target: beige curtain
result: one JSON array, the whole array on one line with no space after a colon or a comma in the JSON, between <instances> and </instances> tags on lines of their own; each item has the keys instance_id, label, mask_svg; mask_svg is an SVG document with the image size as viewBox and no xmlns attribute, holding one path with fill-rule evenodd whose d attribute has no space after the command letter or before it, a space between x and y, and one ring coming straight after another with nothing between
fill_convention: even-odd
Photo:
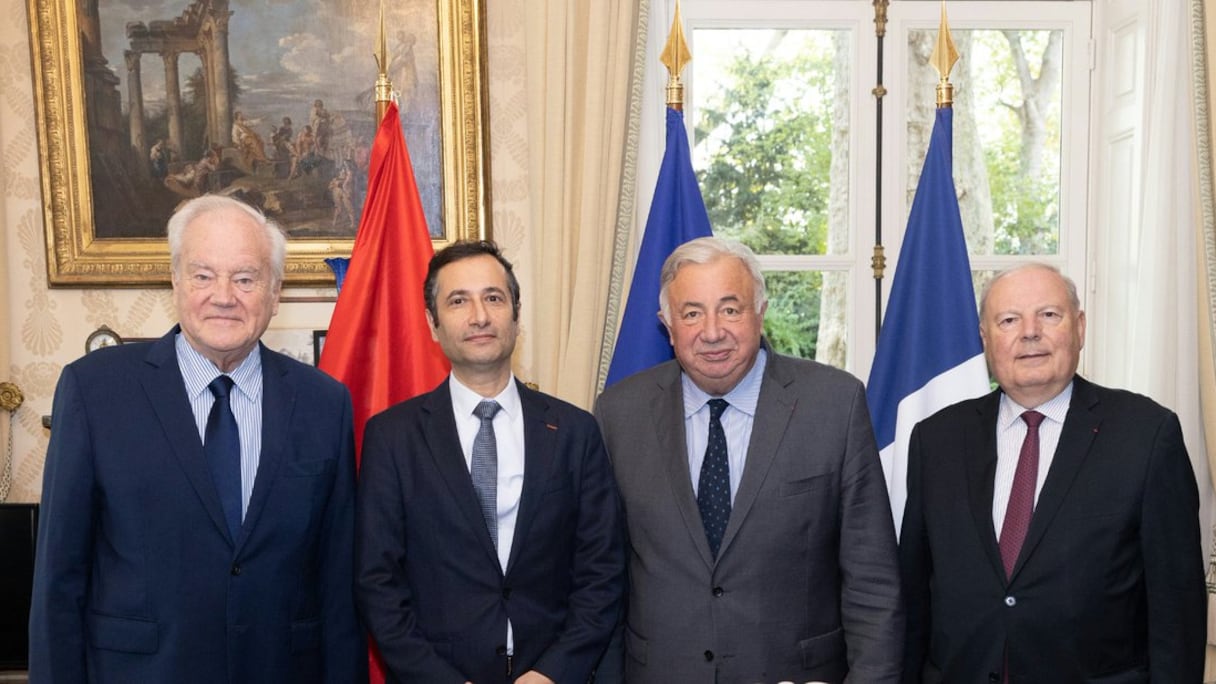
<instances>
[{"instance_id":1,"label":"beige curtain","mask_svg":"<svg viewBox=\"0 0 1216 684\"><path fill-rule=\"evenodd\" d=\"M632 184L627 182L626 154L636 107L639 20L644 17L646 0L608 0L572 3L565 0L529 0L525 4L529 190L530 210L526 255L530 289L525 292L524 338L530 349L530 379L546 391L588 408L595 397L603 331L608 309L611 267L618 214L627 210L632 221Z\"/></svg>"},{"instance_id":2,"label":"beige curtain","mask_svg":"<svg viewBox=\"0 0 1216 684\"><path fill-rule=\"evenodd\" d=\"M0 274L0 383L12 382L11 344L13 327L10 318L9 299L10 285L9 280L12 269L6 267ZM0 407L0 504L6 500L11 490L13 461L12 442L13 413ZM3 227L3 222L0 222L0 264L9 264L8 236L11 231ZM11 395L12 389L6 385L2 385L0 391ZM4 201L0 198L0 217L7 215L2 210ZM0 181L6 173L0 168Z\"/></svg>"},{"instance_id":3,"label":"beige curtain","mask_svg":"<svg viewBox=\"0 0 1216 684\"><path fill-rule=\"evenodd\" d=\"M1204 439L1212 487L1216 487L1216 358L1215 353L1216 327L1216 201L1213 174L1216 162L1212 145L1212 112L1216 110L1216 96L1210 85L1216 81L1216 71L1210 57L1216 53L1216 12L1205 17L1203 0L1191 0L1192 34L1197 141L1200 152L1197 156L1199 205L1198 209L1196 243L1198 282L1197 312L1198 326L1199 368L1198 379ZM1209 564L1209 606L1207 663L1205 670L1205 682L1216 678L1216 616L1216 596L1211 595L1212 577ZM1204 532L1209 535L1216 533L1214 528Z\"/></svg>"}]
</instances>

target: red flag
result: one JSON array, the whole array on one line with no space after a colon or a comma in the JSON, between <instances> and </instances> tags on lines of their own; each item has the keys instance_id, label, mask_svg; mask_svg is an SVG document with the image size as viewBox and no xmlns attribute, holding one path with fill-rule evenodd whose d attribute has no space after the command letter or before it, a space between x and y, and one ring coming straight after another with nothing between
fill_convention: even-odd
<instances>
[{"instance_id":1,"label":"red flag","mask_svg":"<svg viewBox=\"0 0 1216 684\"><path fill-rule=\"evenodd\" d=\"M432 339L425 315L423 284L433 249L395 103L390 105L374 139L370 162L368 191L347 274L332 315L319 367L346 385L352 395L357 459L361 457L363 430L368 418L396 403L433 389L449 373L450 365L438 344ZM371 660L372 682L385 681L375 657Z\"/></svg>"},{"instance_id":2,"label":"red flag","mask_svg":"<svg viewBox=\"0 0 1216 684\"><path fill-rule=\"evenodd\" d=\"M425 315L423 284L433 250L395 103L390 104L372 146L367 195L346 278L333 311L319 367L348 386L353 398L356 454L360 456L364 425L369 417L401 401L433 389L449 373L450 365L438 344L432 339Z\"/></svg>"}]
</instances>

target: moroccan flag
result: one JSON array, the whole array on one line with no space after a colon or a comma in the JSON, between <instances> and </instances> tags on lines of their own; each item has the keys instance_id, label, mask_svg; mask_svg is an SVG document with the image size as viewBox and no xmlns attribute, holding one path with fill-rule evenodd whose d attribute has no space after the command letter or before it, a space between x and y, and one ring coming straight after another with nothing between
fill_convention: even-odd
<instances>
[{"instance_id":1,"label":"moroccan flag","mask_svg":"<svg viewBox=\"0 0 1216 684\"><path fill-rule=\"evenodd\" d=\"M674 358L668 335L658 317L661 267L666 258L681 244L695 238L711 236L712 232L703 200L692 166L682 112L668 107L666 115L666 147L616 344L606 381L606 387L634 373Z\"/></svg>"},{"instance_id":2,"label":"moroccan flag","mask_svg":"<svg viewBox=\"0 0 1216 684\"><path fill-rule=\"evenodd\" d=\"M904 236L891 293L867 387L867 395L897 531L901 525L906 496L908 442L914 424L946 406L988 392L988 377L981 343L968 255L952 174L952 109L939 108Z\"/></svg>"},{"instance_id":3,"label":"moroccan flag","mask_svg":"<svg viewBox=\"0 0 1216 684\"><path fill-rule=\"evenodd\" d=\"M376 134L371 154L367 196L346 277L332 315L319 367L346 385L352 394L357 458L361 453L364 426L369 417L396 403L432 389L447 375L450 366L437 343L432 340L425 314L423 283L433 250L395 103L390 105Z\"/></svg>"}]
</instances>

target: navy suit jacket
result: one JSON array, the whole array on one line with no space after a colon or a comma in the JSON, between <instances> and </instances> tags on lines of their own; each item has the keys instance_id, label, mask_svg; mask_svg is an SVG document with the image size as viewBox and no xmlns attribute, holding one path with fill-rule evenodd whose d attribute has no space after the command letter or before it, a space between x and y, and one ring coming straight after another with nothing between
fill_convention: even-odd
<instances>
[{"instance_id":1,"label":"navy suit jacket","mask_svg":"<svg viewBox=\"0 0 1216 684\"><path fill-rule=\"evenodd\" d=\"M950 406L914 427L909 450L908 501L903 521L900 554L908 616L905 683L1000 681L1006 662L1011 684L1143 683L1198 684L1203 675L1206 607L1196 483L1176 415L1141 395L1099 387L1077 376L1060 439L1011 578L1006 580L992 519L999 392Z\"/></svg>"},{"instance_id":2,"label":"navy suit jacket","mask_svg":"<svg viewBox=\"0 0 1216 684\"><path fill-rule=\"evenodd\" d=\"M514 630L514 677L534 668L559 683L584 684L606 647L623 605L625 555L620 502L599 431L590 413L518 383L525 426L525 467L523 488L508 565L504 574L480 510L458 436L447 379L433 391L397 405L372 418L366 427L359 480L356 553L356 593L359 610L382 655L389 682L507 683L505 650L508 617Z\"/></svg>"},{"instance_id":3,"label":"navy suit jacket","mask_svg":"<svg viewBox=\"0 0 1216 684\"><path fill-rule=\"evenodd\" d=\"M94 352L64 368L55 394L52 429L44 476L30 624L30 682L136 682L358 682L366 678L366 652L353 605L354 464L351 403L346 388L320 372L263 347L262 452L251 500L239 538L231 539L207 465L174 351L174 330L156 342L124 345Z\"/></svg>"}]
</instances>

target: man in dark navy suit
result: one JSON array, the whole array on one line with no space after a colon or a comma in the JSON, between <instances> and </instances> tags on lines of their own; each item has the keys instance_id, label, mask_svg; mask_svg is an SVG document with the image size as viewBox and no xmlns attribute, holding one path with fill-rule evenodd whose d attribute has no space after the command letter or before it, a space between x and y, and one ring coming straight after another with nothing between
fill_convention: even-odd
<instances>
[{"instance_id":1,"label":"man in dark navy suit","mask_svg":"<svg viewBox=\"0 0 1216 684\"><path fill-rule=\"evenodd\" d=\"M351 400L344 387L315 369L267 349L258 341L277 309L286 253L285 235L253 208L226 197L204 196L183 204L168 225L174 303L181 324L157 341L101 349L65 367L56 390L45 471L30 624L30 682L47 683L359 682L366 680L366 652L353 605L354 468Z\"/></svg>"},{"instance_id":2,"label":"man in dark navy suit","mask_svg":"<svg viewBox=\"0 0 1216 684\"><path fill-rule=\"evenodd\" d=\"M625 555L621 511L611 470L596 423L589 413L527 387L512 376L511 357L518 332L519 286L510 265L492 242L459 242L434 255L424 287L431 332L451 362L452 375L433 391L392 407L367 422L360 473L356 553L356 603L379 649L390 682L503 684L507 682L585 684L608 643L623 604Z\"/></svg>"},{"instance_id":3,"label":"man in dark navy suit","mask_svg":"<svg viewBox=\"0 0 1216 684\"><path fill-rule=\"evenodd\" d=\"M1199 528L1198 491L1177 415L1145 397L1092 384L1076 373L1087 326L1074 283L1050 265L1028 264L1005 271L990 281L981 298L980 329L990 370L1001 387L989 395L950 406L918 424L911 435L907 502L899 551L909 620L904 682L1006 682L1012 684L1138 683L1199 684L1204 668L1206 602Z\"/></svg>"}]
</instances>

